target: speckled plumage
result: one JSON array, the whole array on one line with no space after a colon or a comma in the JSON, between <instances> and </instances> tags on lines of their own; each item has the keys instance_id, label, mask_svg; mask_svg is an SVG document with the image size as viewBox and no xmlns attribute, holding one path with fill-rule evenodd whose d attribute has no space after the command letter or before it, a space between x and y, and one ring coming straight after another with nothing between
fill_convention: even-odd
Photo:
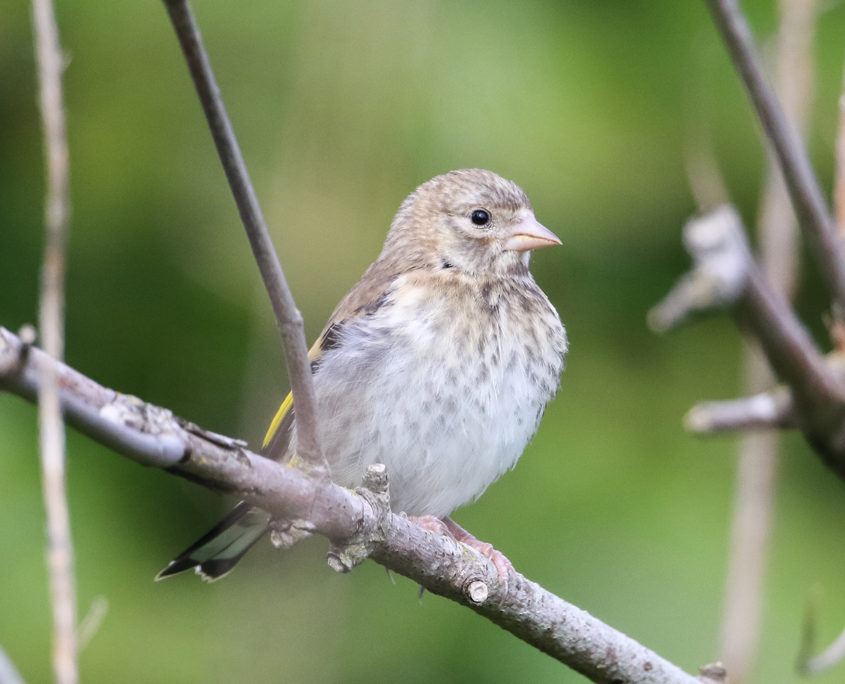
<instances>
[{"instance_id":1,"label":"speckled plumage","mask_svg":"<svg viewBox=\"0 0 845 684\"><path fill-rule=\"evenodd\" d=\"M536 430L546 404L555 395L567 345L565 332L556 311L528 271L528 254L531 249L560 242L535 220L529 199L518 186L489 171L468 168L439 176L418 187L400 206L378 258L337 306L310 355L319 410L320 439L335 481L349 487L359 486L366 466L380 461L388 466L392 509L413 515L443 517L474 499L516 462ZM241 515L218 527L176 559L160 576L196 566L208 579L224 575L262 534L268 518L242 506ZM268 456L283 460L296 450L295 411L282 407L265 441ZM476 212L484 211L490 220L478 226ZM219 542L227 534L240 541L230 545Z\"/></svg>"}]
</instances>

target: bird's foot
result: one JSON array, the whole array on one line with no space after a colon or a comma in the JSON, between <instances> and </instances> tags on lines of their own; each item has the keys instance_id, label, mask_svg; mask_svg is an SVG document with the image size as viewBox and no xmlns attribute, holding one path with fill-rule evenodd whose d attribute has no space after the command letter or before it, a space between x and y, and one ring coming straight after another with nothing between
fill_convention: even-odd
<instances>
[{"instance_id":1,"label":"bird's foot","mask_svg":"<svg viewBox=\"0 0 845 684\"><path fill-rule=\"evenodd\" d=\"M513 565L505 555L494 548L492 544L479 540L449 517L440 518L429 516L406 516L409 520L425 530L450 537L474 549L486 558L490 559L497 571L500 582L506 587L511 572L515 572Z\"/></svg>"}]
</instances>

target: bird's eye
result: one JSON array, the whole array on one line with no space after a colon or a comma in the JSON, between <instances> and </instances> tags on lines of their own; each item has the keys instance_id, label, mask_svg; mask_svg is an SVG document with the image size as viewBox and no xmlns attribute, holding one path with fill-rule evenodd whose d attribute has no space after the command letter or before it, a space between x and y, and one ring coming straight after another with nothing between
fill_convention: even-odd
<instances>
[{"instance_id":1,"label":"bird's eye","mask_svg":"<svg viewBox=\"0 0 845 684\"><path fill-rule=\"evenodd\" d=\"M473 223L478 226L482 226L487 224L490 220L490 216L488 212L482 209L477 209L472 212L470 219Z\"/></svg>"}]
</instances>

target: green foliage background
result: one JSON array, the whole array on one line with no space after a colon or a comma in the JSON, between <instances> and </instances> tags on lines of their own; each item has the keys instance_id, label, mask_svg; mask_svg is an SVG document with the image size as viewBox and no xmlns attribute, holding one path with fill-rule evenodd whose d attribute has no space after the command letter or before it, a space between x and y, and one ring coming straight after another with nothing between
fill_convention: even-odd
<instances>
[{"instance_id":1,"label":"green foliage background","mask_svg":"<svg viewBox=\"0 0 845 684\"><path fill-rule=\"evenodd\" d=\"M740 389L739 336L726 317L710 317L662 339L646 330L645 314L686 266L678 231L695 207L685 181L683 153L694 114L710 122L714 147L736 202L752 224L764 160L755 123L702 3L671 0L586 2L229 2L202 0L194 3L219 80L293 291L314 337L334 305L376 254L398 203L421 181L452 168L483 165L519 182L532 198L538 218L562 237L564 245L535 255L534 272L567 323L572 346L561 391L518 467L455 518L508 554L520 571L688 669L715 660L737 442L731 438L697 440L682 431L681 415L697 399L730 397ZM68 267L67 359L103 384L165 406L206 427L257 443L286 387L274 323L162 3L67 0L57 7L65 51L74 215ZM208 586L189 575L154 585L153 574L220 515L229 503L180 479L140 467L71 432L67 450L81 615L101 595L110 607L102 627L81 655L83 679L90 682L371 681L583 681L576 675L477 616L399 579L394 583L372 562L344 577L324 565L325 540L315 539L283 555L262 543L227 580ZM819 640L830 641L845 623L844 488L795 434L785 438L757 682L791 682L803 605L811 589L823 588ZM42 233L43 174L28 5L19 1L3 7L0 34L0 324L12 329L35 320ZM49 625L34 407L14 397L0 394L0 643L31 683L49 680ZM818 82L811 143L816 165L829 188L845 28L845 9L839 4L822 16L817 44ZM812 272L803 281L800 308L817 333L826 297ZM759 38L769 36L776 22L771 2L745 2ZM842 682L842 668L815 681Z\"/></svg>"}]
</instances>

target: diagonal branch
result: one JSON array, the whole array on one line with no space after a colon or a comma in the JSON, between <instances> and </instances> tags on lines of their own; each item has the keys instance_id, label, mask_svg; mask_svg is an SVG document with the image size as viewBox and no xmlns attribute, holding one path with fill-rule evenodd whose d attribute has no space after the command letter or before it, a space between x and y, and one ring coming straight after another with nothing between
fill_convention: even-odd
<instances>
[{"instance_id":1,"label":"diagonal branch","mask_svg":"<svg viewBox=\"0 0 845 684\"><path fill-rule=\"evenodd\" d=\"M749 253L747 285L742 297L737 302L737 312L740 322L748 326L761 345L766 356L775 371L792 389L800 412L812 414L813 423L828 414L833 405L842 403L845 397L839 384L830 372L811 338L782 295L771 288Z\"/></svg>"},{"instance_id":2,"label":"diagonal branch","mask_svg":"<svg viewBox=\"0 0 845 684\"><path fill-rule=\"evenodd\" d=\"M807 153L787 119L772 89L766 81L748 24L739 7L737 0L707 0L707 4L752 102L778 161L800 225L835 302L840 307L845 307L845 263L840 252L834 222L809 161Z\"/></svg>"},{"instance_id":3,"label":"diagonal branch","mask_svg":"<svg viewBox=\"0 0 845 684\"><path fill-rule=\"evenodd\" d=\"M224 105L197 25L186 0L164 0L190 71L255 258L274 310L283 344L291 388L295 399L298 453L304 463L324 474L329 473L318 442L316 403L304 334L303 318L297 308L274 248L242 155Z\"/></svg>"},{"instance_id":4,"label":"diagonal branch","mask_svg":"<svg viewBox=\"0 0 845 684\"><path fill-rule=\"evenodd\" d=\"M428 590L464 605L597 683L688 684L722 681L719 668L710 667L701 678L693 677L632 639L515 572L503 586L491 561L451 538L429 532L389 510L385 474L374 466L367 483L370 488L353 492L319 477L249 452L241 442L206 432L163 409L105 388L35 348L27 347L20 338L0 327L0 389L31 400L48 367L53 369L59 381L60 394L67 421L89 436L143 464L158 467L219 492L235 494L281 518L298 520L331 540L330 566L345 572L367 557L423 585Z\"/></svg>"}]
</instances>

